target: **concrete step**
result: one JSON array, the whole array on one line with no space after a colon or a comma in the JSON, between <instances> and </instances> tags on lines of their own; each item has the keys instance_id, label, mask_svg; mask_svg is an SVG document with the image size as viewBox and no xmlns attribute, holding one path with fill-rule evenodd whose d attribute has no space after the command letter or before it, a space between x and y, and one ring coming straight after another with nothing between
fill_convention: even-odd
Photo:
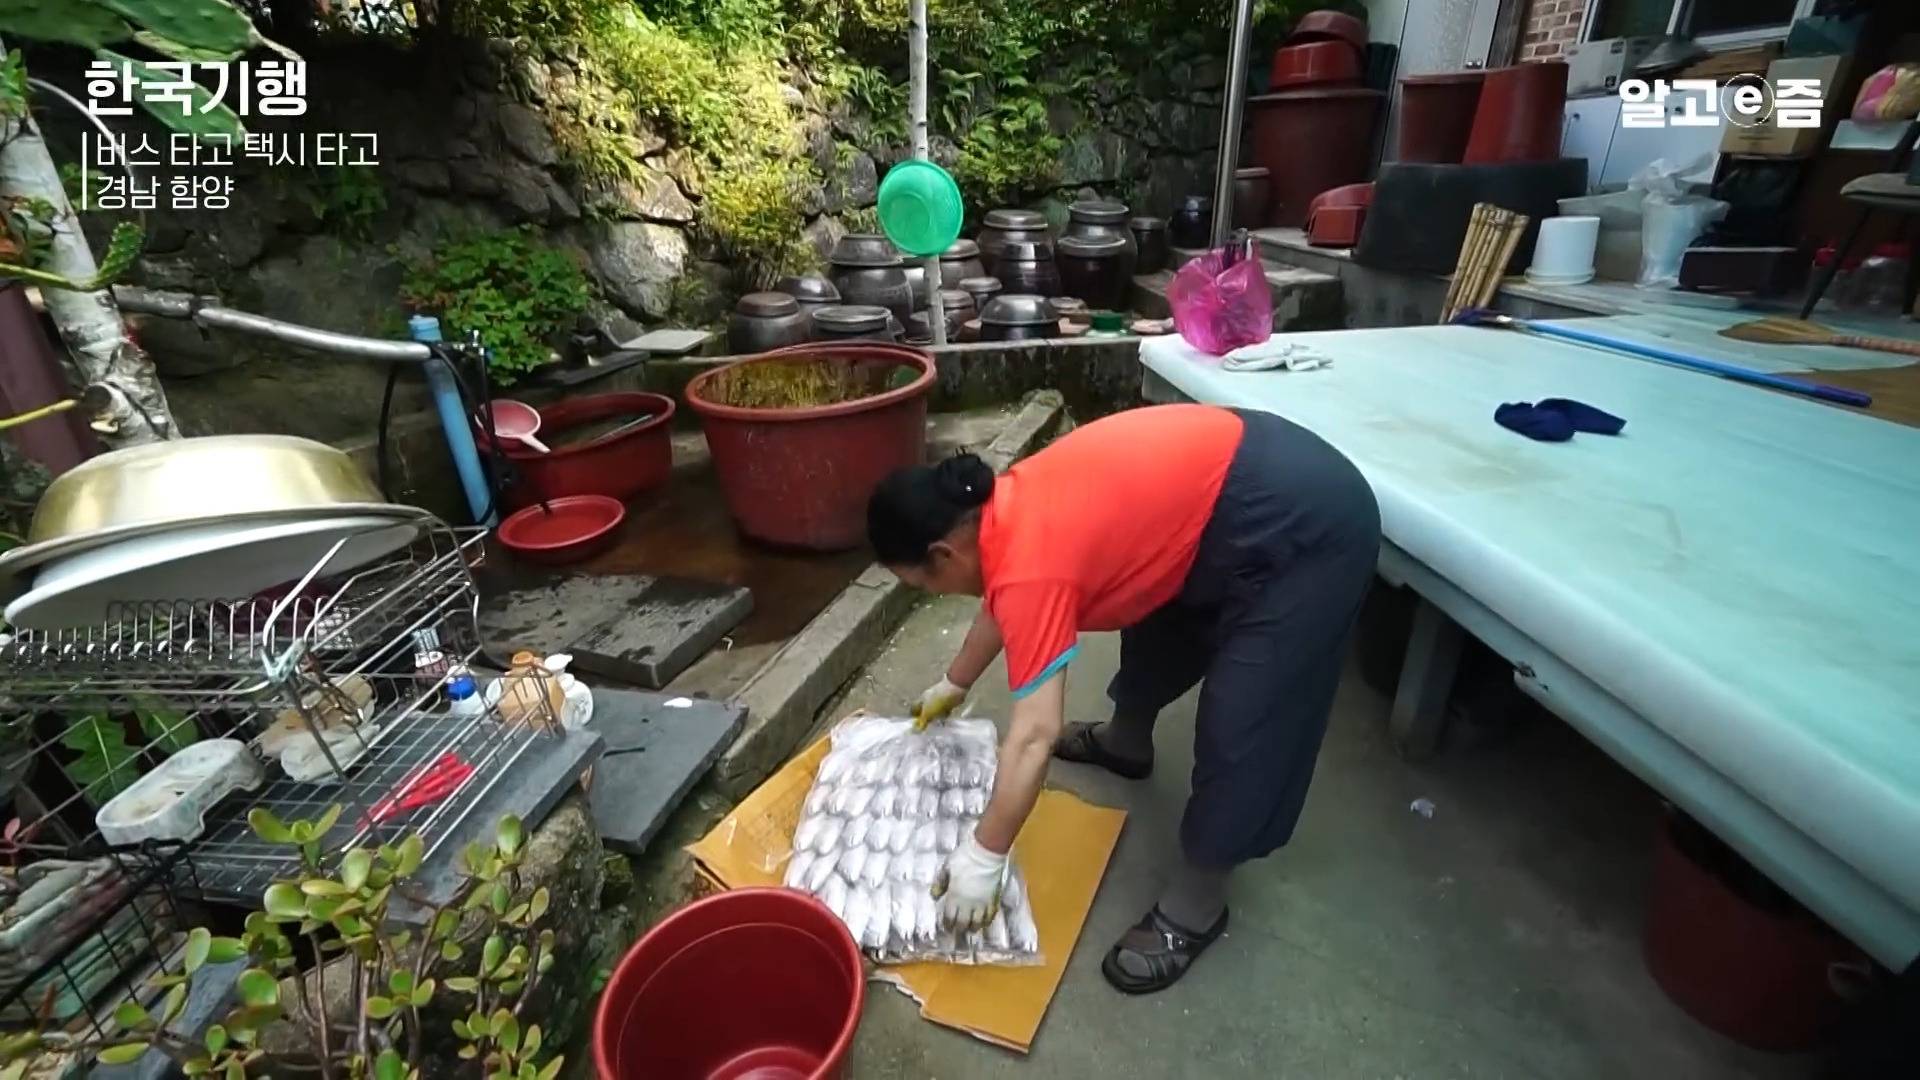
<instances>
[{"instance_id":1,"label":"concrete step","mask_svg":"<svg viewBox=\"0 0 1920 1080\"><path fill-rule=\"evenodd\" d=\"M1344 308L1341 282L1335 275L1289 266L1263 257L1262 261L1273 302L1273 328L1281 332L1338 329L1344 325ZM1174 276L1174 270L1165 270L1152 274L1135 276L1132 300L1133 309L1148 318L1164 318L1171 314L1166 295ZM1201 253L1174 249L1175 265L1183 265Z\"/></svg>"}]
</instances>

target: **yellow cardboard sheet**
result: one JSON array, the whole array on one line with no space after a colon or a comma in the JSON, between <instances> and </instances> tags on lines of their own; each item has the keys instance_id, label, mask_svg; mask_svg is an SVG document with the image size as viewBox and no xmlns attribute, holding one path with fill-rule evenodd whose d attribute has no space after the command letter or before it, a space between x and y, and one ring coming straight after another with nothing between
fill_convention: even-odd
<instances>
[{"instance_id":1,"label":"yellow cardboard sheet","mask_svg":"<svg viewBox=\"0 0 1920 1080\"><path fill-rule=\"evenodd\" d=\"M980 966L925 963L888 966L878 973L920 1003L922 1017L1024 1053L1028 1051L1060 982L1125 819L1125 811L1092 805L1064 791L1044 790L1013 849L1032 899L1044 963L1032 966ZM830 745L824 737L785 765L689 850L704 874L726 889L780 884L804 798Z\"/></svg>"}]
</instances>

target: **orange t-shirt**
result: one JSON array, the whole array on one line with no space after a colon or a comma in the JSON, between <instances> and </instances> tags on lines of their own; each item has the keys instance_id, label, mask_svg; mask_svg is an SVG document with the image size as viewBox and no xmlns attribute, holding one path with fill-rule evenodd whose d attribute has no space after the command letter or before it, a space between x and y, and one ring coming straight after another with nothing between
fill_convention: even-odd
<instances>
[{"instance_id":1,"label":"orange t-shirt","mask_svg":"<svg viewBox=\"0 0 1920 1080\"><path fill-rule=\"evenodd\" d=\"M1135 409L1109 416L1077 429L999 476L983 513L979 536L986 607L1003 635L1010 684L1017 697L1028 693L1072 660L1079 631L1115 630L1131 625L1179 594L1242 435L1243 421L1230 411L1210 406L1181 404Z\"/></svg>"}]
</instances>

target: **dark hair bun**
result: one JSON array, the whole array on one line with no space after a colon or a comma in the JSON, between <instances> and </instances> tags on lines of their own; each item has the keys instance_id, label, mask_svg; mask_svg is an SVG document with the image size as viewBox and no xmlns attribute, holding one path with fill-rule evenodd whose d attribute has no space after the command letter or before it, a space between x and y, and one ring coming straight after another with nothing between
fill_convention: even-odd
<instances>
[{"instance_id":1,"label":"dark hair bun","mask_svg":"<svg viewBox=\"0 0 1920 1080\"><path fill-rule=\"evenodd\" d=\"M934 470L934 479L940 493L948 501L960 507L969 509L983 505L990 497L995 481L993 470L977 455L970 453L960 453L938 464Z\"/></svg>"}]
</instances>

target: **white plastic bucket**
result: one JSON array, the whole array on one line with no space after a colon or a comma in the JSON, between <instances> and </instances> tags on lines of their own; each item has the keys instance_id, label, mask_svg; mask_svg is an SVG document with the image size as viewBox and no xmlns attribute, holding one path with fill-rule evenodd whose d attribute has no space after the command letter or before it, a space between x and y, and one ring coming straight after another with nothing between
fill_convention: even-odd
<instances>
[{"instance_id":1,"label":"white plastic bucket","mask_svg":"<svg viewBox=\"0 0 1920 1080\"><path fill-rule=\"evenodd\" d=\"M1592 279L1595 273L1594 259L1600 230L1600 217L1579 215L1547 218L1542 221L1531 264L1526 272L1528 281L1543 285L1563 285L1583 283Z\"/></svg>"}]
</instances>

